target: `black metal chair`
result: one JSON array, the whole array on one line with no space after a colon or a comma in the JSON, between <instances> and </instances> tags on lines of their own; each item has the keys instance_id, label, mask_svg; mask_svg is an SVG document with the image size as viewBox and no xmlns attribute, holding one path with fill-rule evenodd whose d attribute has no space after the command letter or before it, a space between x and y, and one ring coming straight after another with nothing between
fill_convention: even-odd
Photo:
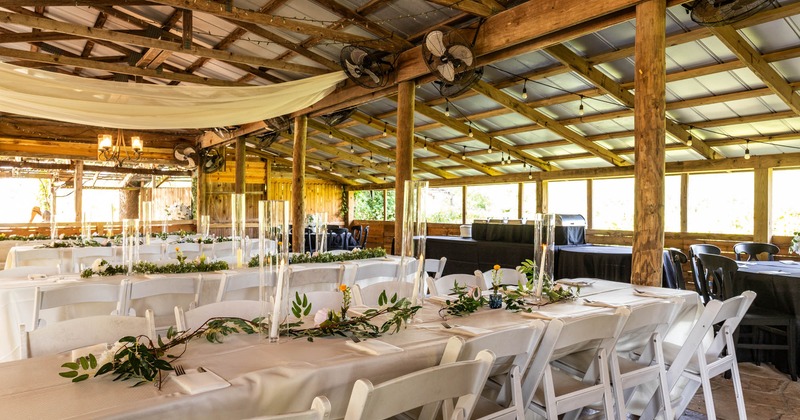
<instances>
[{"instance_id":1,"label":"black metal chair","mask_svg":"<svg viewBox=\"0 0 800 420\"><path fill-rule=\"evenodd\" d=\"M365 249L367 244L368 235L370 227L371 226L365 226L363 229L359 239L359 246L361 249Z\"/></svg>"},{"instance_id":2,"label":"black metal chair","mask_svg":"<svg viewBox=\"0 0 800 420\"><path fill-rule=\"evenodd\" d=\"M761 307L751 306L740 323L740 327L752 327L751 342L747 343L739 343L740 334L738 330L735 336L735 345L737 349L747 349L756 350L754 360L758 365L762 359L761 354L762 350L783 350L788 352L789 375L793 381L797 381L796 362L796 330L795 319L793 315ZM710 291L710 296L714 299L724 300L733 296L733 278L738 269L737 263L732 259L719 255L705 254L701 253L697 256L704 268L705 283L714 285ZM766 340L764 333L785 338L787 344L775 344Z\"/></svg>"},{"instance_id":3,"label":"black metal chair","mask_svg":"<svg viewBox=\"0 0 800 420\"><path fill-rule=\"evenodd\" d=\"M774 261L774 255L780 253L780 247L770 243L748 242L741 242L734 245L733 249L737 260L742 261L742 254L747 255L747 261L758 261L758 254L767 253L767 261Z\"/></svg>"},{"instance_id":4,"label":"black metal chair","mask_svg":"<svg viewBox=\"0 0 800 420\"><path fill-rule=\"evenodd\" d=\"M676 282L675 286L679 289L685 290L685 282L683 274L683 264L687 263L688 259L686 255L680 250L676 248L669 248L668 251L674 268L676 279L675 277Z\"/></svg>"},{"instance_id":5,"label":"black metal chair","mask_svg":"<svg viewBox=\"0 0 800 420\"><path fill-rule=\"evenodd\" d=\"M362 230L363 232L363 226L361 225L355 225L357 226L353 226L349 229L352 234L353 239L358 243L360 244L361 240Z\"/></svg>"},{"instance_id":6,"label":"black metal chair","mask_svg":"<svg viewBox=\"0 0 800 420\"><path fill-rule=\"evenodd\" d=\"M704 280L704 270L701 262L697 256L702 253L707 254L718 255L722 254L720 248L709 244L694 244L689 246L690 255L689 256L691 262L692 274L693 280L695 284L695 289L701 297L703 304L710 302L710 298L707 281Z\"/></svg>"}]
</instances>

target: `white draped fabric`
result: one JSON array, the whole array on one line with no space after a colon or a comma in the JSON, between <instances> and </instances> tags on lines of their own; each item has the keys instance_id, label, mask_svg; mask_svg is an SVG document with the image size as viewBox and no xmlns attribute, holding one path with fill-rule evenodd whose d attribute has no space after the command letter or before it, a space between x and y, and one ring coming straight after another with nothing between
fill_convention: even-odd
<instances>
[{"instance_id":1,"label":"white draped fabric","mask_svg":"<svg viewBox=\"0 0 800 420\"><path fill-rule=\"evenodd\" d=\"M170 129L218 127L243 124L283 115L308 107L331 93L337 84L347 77L340 71L289 82L265 86L228 87L151 85L113 82L72 76L0 63L0 110L9 113L100 127L130 129Z\"/></svg>"}]
</instances>

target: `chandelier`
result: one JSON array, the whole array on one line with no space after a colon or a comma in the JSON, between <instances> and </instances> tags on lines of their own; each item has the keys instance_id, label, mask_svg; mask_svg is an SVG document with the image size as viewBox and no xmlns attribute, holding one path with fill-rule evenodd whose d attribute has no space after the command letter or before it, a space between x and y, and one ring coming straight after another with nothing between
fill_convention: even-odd
<instances>
[{"instance_id":1,"label":"chandelier","mask_svg":"<svg viewBox=\"0 0 800 420\"><path fill-rule=\"evenodd\" d=\"M143 151L143 142L139 136L134 136L130 137L130 148L127 147L124 135L122 129L118 129L116 139L110 134L102 134L98 135L98 159L102 161L114 161L119 168L126 160L136 161L140 159Z\"/></svg>"}]
</instances>

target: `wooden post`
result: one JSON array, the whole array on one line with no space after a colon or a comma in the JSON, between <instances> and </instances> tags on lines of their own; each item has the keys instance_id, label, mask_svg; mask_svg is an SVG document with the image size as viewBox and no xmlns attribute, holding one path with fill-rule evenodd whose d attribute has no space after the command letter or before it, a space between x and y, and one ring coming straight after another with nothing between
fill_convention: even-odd
<instances>
[{"instance_id":1,"label":"wooden post","mask_svg":"<svg viewBox=\"0 0 800 420\"><path fill-rule=\"evenodd\" d=\"M272 175L272 163L273 163L272 159L265 159L265 172L264 187L263 200L269 200L271 191L270 190L270 186Z\"/></svg>"},{"instance_id":2,"label":"wooden post","mask_svg":"<svg viewBox=\"0 0 800 420\"><path fill-rule=\"evenodd\" d=\"M518 183L518 208L517 217L518 219L522 219L523 212L524 192L524 183Z\"/></svg>"},{"instance_id":3,"label":"wooden post","mask_svg":"<svg viewBox=\"0 0 800 420\"><path fill-rule=\"evenodd\" d=\"M666 0L649 0L636 5L635 63L635 169L635 199L631 283L656 286L660 286L663 268L664 228L665 139L666 128L665 111L665 40Z\"/></svg>"},{"instance_id":4,"label":"wooden post","mask_svg":"<svg viewBox=\"0 0 800 420\"><path fill-rule=\"evenodd\" d=\"M772 168L756 168L754 172L754 219L753 240L757 242L763 242L767 243L771 241L772 231L771 206L772 178Z\"/></svg>"},{"instance_id":5,"label":"wooden post","mask_svg":"<svg viewBox=\"0 0 800 420\"><path fill-rule=\"evenodd\" d=\"M307 131L307 125L308 121L307 116L303 115L295 118L294 123L294 136L292 174L292 229L293 233L292 242L292 246L293 252L303 253L305 251L304 244L305 212L305 171Z\"/></svg>"},{"instance_id":6,"label":"wooden post","mask_svg":"<svg viewBox=\"0 0 800 420\"><path fill-rule=\"evenodd\" d=\"M198 167L196 170L195 175L197 179L196 186L196 218L198 222L201 215L207 215L206 190L207 192L206 179L206 175L202 168Z\"/></svg>"},{"instance_id":7,"label":"wooden post","mask_svg":"<svg viewBox=\"0 0 800 420\"><path fill-rule=\"evenodd\" d=\"M536 180L536 213L548 213L548 195L547 191L549 182L541 180Z\"/></svg>"},{"instance_id":8,"label":"wooden post","mask_svg":"<svg viewBox=\"0 0 800 420\"><path fill-rule=\"evenodd\" d=\"M395 190L396 194L395 201L395 251L397 254L402 247L404 203L404 182L412 179L413 166L414 136L415 83L411 80L398 84L396 144L396 163Z\"/></svg>"},{"instance_id":9,"label":"wooden post","mask_svg":"<svg viewBox=\"0 0 800 420\"><path fill-rule=\"evenodd\" d=\"M587 224L586 229L593 229L593 184L592 179L586 179L586 189L587 211L587 215L586 219Z\"/></svg>"},{"instance_id":10,"label":"wooden post","mask_svg":"<svg viewBox=\"0 0 800 420\"><path fill-rule=\"evenodd\" d=\"M686 173L680 174L681 180L680 210L681 214L680 225L681 233L685 233L688 232L688 191L689 175Z\"/></svg>"},{"instance_id":11,"label":"wooden post","mask_svg":"<svg viewBox=\"0 0 800 420\"><path fill-rule=\"evenodd\" d=\"M74 193L75 219L76 222L82 222L82 207L83 173L83 161L78 160L74 162L75 164L75 171L73 180L74 188Z\"/></svg>"},{"instance_id":12,"label":"wooden post","mask_svg":"<svg viewBox=\"0 0 800 420\"><path fill-rule=\"evenodd\" d=\"M235 174L235 186L234 190L236 194L245 194L246 174L246 143L244 137L240 137L236 139L236 151Z\"/></svg>"}]
</instances>

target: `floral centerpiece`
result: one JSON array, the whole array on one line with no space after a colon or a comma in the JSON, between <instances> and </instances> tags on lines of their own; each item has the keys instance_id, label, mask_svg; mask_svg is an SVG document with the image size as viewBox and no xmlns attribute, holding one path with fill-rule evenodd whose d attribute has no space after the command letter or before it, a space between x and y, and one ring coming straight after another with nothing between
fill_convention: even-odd
<instances>
[{"instance_id":1,"label":"floral centerpiece","mask_svg":"<svg viewBox=\"0 0 800 420\"><path fill-rule=\"evenodd\" d=\"M133 265L133 272L137 274L167 274L180 273L209 272L230 269L226 261L208 261L205 255L200 255L194 260L190 261L186 261L186 257L181 253L178 264L171 264L159 265L155 263L146 261L139 261ZM91 267L81 272L81 277L86 278L94 276L111 276L128 273L126 267L122 265L113 265L104 259L97 259Z\"/></svg>"},{"instance_id":2,"label":"floral centerpiece","mask_svg":"<svg viewBox=\"0 0 800 420\"><path fill-rule=\"evenodd\" d=\"M800 232L794 232L794 237L792 238L791 245L789 249L790 254L792 252L796 254L800 254Z\"/></svg>"},{"instance_id":3,"label":"floral centerpiece","mask_svg":"<svg viewBox=\"0 0 800 420\"><path fill-rule=\"evenodd\" d=\"M548 276L542 274L542 272L532 260L529 259L521 263L520 271L527 279L527 283L520 282L516 290L510 291L506 294L506 300L507 308L512 309L520 309L520 304L527 299L543 299L550 303L556 302L567 299L573 299L577 297L578 289L574 292L569 288L556 283ZM541 295L536 294L540 289ZM536 283L541 280L541 284Z\"/></svg>"},{"instance_id":4,"label":"floral centerpiece","mask_svg":"<svg viewBox=\"0 0 800 420\"><path fill-rule=\"evenodd\" d=\"M498 309L502 307L502 296L499 291L502 285L503 274L501 270L501 265L495 264L491 272L491 286L493 293L489 297L489 307L493 309Z\"/></svg>"}]
</instances>

